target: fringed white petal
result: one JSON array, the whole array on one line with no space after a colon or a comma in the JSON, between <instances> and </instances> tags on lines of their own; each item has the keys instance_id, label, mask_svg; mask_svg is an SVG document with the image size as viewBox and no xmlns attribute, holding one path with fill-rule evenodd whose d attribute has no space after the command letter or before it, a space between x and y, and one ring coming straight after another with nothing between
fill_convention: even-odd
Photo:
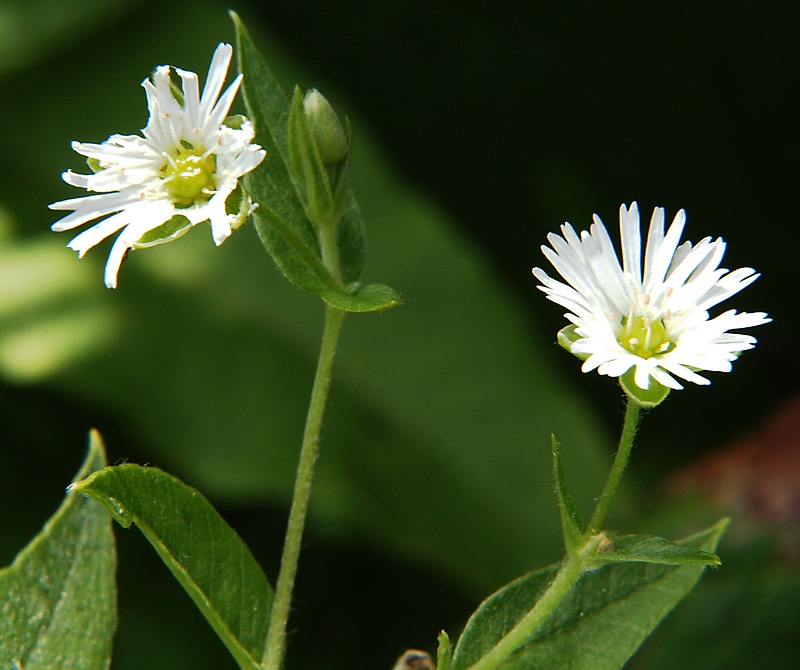
<instances>
[{"instance_id":1,"label":"fringed white petal","mask_svg":"<svg viewBox=\"0 0 800 670\"><path fill-rule=\"evenodd\" d=\"M646 247L643 259L638 205L634 202L629 207L622 205L619 212L622 265L604 224L596 214L590 229L577 234L569 223L561 226L561 235L548 234L549 247L541 247L545 256L566 283L556 280L538 267L532 271L546 297L569 310L564 316L574 325L578 339L572 343L571 352L585 359L581 370L619 378L633 368L634 381L641 389L648 389L652 380L668 388L683 389L678 379L700 385L711 383L697 371L729 372L739 353L755 346L755 338L732 331L764 324L771 320L765 313L738 313L733 309L711 319L707 310L733 295L757 279L759 275L749 267L730 272L720 266L725 250L724 240L708 237L695 244L680 241L686 222L685 211L678 211L665 235L663 208L656 208L651 218ZM656 341L652 350L641 351L641 342L634 346L630 330L622 337L629 319L636 319L635 325L648 333L645 342Z\"/></svg>"},{"instance_id":2,"label":"fringed white petal","mask_svg":"<svg viewBox=\"0 0 800 670\"><path fill-rule=\"evenodd\" d=\"M116 287L119 268L127 252L133 248L144 248L176 239L180 234L167 235L162 239L140 241L143 236L179 214L190 222L180 233L203 222L210 222L214 243L220 245L255 207L252 202L241 216L228 216L225 205L227 198L237 187L239 179L262 162L267 152L252 142L255 133L252 123L245 119L238 129L223 125L243 78L239 74L220 97L232 56L232 46L221 43L215 51L201 96L198 77L194 72L174 69L181 81L182 95L175 96L170 78L172 67L164 65L158 67L151 78L142 82L150 115L141 136L113 135L101 144L73 142L73 150L93 161L94 174L78 174L68 170L62 176L68 184L97 194L52 203L51 209L72 212L52 225L54 231L69 230L97 219L103 219L74 238L68 245L81 255L109 236L120 232L111 250L105 272L106 286ZM214 175L188 204L184 195L172 197L168 180L173 179L187 151L213 155Z\"/></svg>"}]
</instances>

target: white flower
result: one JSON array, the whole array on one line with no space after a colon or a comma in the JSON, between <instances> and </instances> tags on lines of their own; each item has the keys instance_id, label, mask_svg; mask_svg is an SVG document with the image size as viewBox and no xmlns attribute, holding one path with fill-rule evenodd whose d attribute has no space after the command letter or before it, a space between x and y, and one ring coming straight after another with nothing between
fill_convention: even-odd
<instances>
[{"instance_id":1,"label":"white flower","mask_svg":"<svg viewBox=\"0 0 800 670\"><path fill-rule=\"evenodd\" d=\"M686 218L684 210L680 210L664 235L664 208L656 208L652 216L643 264L638 206L634 202L629 209L624 205L619 209L623 267L602 222L595 214L592 227L578 236L570 224L566 223L561 227L562 236L551 234L547 238L553 249L542 246L543 253L567 283L556 281L539 268L532 270L547 297L570 311L564 315L574 325L562 331L560 339L571 352L584 360L582 371L596 370L603 375L619 377L633 369L633 381L641 390L650 388L651 379L667 388L682 389L676 378L698 384L711 383L697 371L729 372L740 352L755 347L755 337L729 332L770 322L765 313L738 313L731 309L711 319L708 310L753 282L759 275L751 267L730 271L719 267L726 247L722 239L705 238L695 245L689 242L679 245Z\"/></svg>"},{"instance_id":2,"label":"white flower","mask_svg":"<svg viewBox=\"0 0 800 670\"><path fill-rule=\"evenodd\" d=\"M105 238L121 230L111 249L105 270L105 284L110 288L116 287L119 268L129 250L165 243L177 238L199 223L210 221L214 241L218 246L251 214L256 206L243 194L238 213L227 214L225 201L236 188L240 177L252 170L263 160L266 152L251 142L255 134L252 123L246 119L225 121L242 79L242 74L220 95L232 56L232 46L220 43L214 53L203 92L200 97L197 73L174 69L181 81L182 92L170 81L170 66L158 66L151 80L143 80L150 116L142 135L113 135L101 144L72 142L73 150L88 158L94 174L85 175L67 171L62 176L67 183L97 194L57 202L50 205L51 209L73 211L51 226L54 231L70 230L95 219L108 217L76 236L68 245L81 256Z\"/></svg>"}]
</instances>

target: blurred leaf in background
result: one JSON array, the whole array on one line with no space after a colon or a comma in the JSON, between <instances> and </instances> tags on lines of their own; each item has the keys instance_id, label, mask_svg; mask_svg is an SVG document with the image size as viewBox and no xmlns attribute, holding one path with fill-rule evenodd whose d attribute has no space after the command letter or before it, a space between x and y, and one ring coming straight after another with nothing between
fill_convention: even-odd
<instances>
[{"instance_id":1,"label":"blurred leaf in background","mask_svg":"<svg viewBox=\"0 0 800 670\"><path fill-rule=\"evenodd\" d=\"M122 15L135 5L143 3L139 0L119 0L113 3L102 0L82 0L66 4L58 0L6 0L0 7L0 77L29 66L86 35Z\"/></svg>"}]
</instances>

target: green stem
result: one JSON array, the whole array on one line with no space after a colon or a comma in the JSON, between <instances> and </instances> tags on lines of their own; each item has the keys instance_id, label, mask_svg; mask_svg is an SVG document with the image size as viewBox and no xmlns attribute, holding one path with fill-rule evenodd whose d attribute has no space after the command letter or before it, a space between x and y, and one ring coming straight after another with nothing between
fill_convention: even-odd
<instances>
[{"instance_id":1,"label":"green stem","mask_svg":"<svg viewBox=\"0 0 800 670\"><path fill-rule=\"evenodd\" d=\"M510 631L486 654L476 663L468 670L492 670L497 668L517 650L523 646L531 636L556 609L579 580L586 568L587 560L597 552L597 547L603 536L598 535L588 539L582 548L572 557L566 557L561 567L543 595L519 623Z\"/></svg>"},{"instance_id":2,"label":"green stem","mask_svg":"<svg viewBox=\"0 0 800 670\"><path fill-rule=\"evenodd\" d=\"M629 459L640 417L641 406L628 397L623 428L614 462L604 488L584 535L583 544L577 552L567 556L547 589L531 610L493 648L468 670L493 670L501 666L513 653L524 645L534 633L558 607L586 570L591 568L591 558L597 554L598 546L605 536L600 530L617 489L622 475Z\"/></svg>"},{"instance_id":3,"label":"green stem","mask_svg":"<svg viewBox=\"0 0 800 670\"><path fill-rule=\"evenodd\" d=\"M336 237L338 233L338 223L324 220L319 223L318 227L320 239L320 244L323 263L337 282L341 282L341 271L338 246Z\"/></svg>"},{"instance_id":4,"label":"green stem","mask_svg":"<svg viewBox=\"0 0 800 670\"><path fill-rule=\"evenodd\" d=\"M321 428L331 379L332 367L345 312L326 304L324 328L321 347L303 439L278 579L276 583L276 592L270 618L266 644L261 666L265 670L280 670L285 652L286 630L305 523L315 464L317 458Z\"/></svg>"},{"instance_id":5,"label":"green stem","mask_svg":"<svg viewBox=\"0 0 800 670\"><path fill-rule=\"evenodd\" d=\"M637 402L627 397L626 411L624 421L623 428L615 458L605 486L586 529L586 535L593 535L599 532L601 528L617 490L620 480L628 462L639 422L641 407Z\"/></svg>"}]
</instances>

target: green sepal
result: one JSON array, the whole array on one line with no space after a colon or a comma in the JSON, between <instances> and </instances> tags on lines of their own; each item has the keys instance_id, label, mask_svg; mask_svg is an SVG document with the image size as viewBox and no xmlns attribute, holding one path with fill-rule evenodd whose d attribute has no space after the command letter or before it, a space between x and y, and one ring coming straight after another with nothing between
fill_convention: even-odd
<instances>
[{"instance_id":1,"label":"green sepal","mask_svg":"<svg viewBox=\"0 0 800 670\"><path fill-rule=\"evenodd\" d=\"M669 395L670 389L651 378L649 389L642 389L635 384L633 367L619 378L620 384L627 395L638 404L644 407L651 408L661 403ZM581 338L577 333L577 326L570 324L559 331L557 335L558 344L581 360L587 360L589 354L578 354L573 351L573 345Z\"/></svg>"},{"instance_id":2,"label":"green sepal","mask_svg":"<svg viewBox=\"0 0 800 670\"><path fill-rule=\"evenodd\" d=\"M642 406L647 408L651 408L656 406L665 400L671 389L661 384L651 377L650 381L650 385L648 389L642 389L634 382L634 369L632 368L619 377L619 383L625 392L633 401Z\"/></svg>"},{"instance_id":3,"label":"green sepal","mask_svg":"<svg viewBox=\"0 0 800 670\"><path fill-rule=\"evenodd\" d=\"M598 552L591 562L596 565L625 562L636 562L678 566L685 565L705 565L718 566L722 563L717 555L700 549L690 547L658 537L635 535L623 535L614 537L609 536L599 547ZM728 521L722 521L721 525L726 526Z\"/></svg>"},{"instance_id":4,"label":"green sepal","mask_svg":"<svg viewBox=\"0 0 800 670\"><path fill-rule=\"evenodd\" d=\"M437 662L437 670L452 670L452 666L453 648L451 640L447 632L442 630L438 637Z\"/></svg>"},{"instance_id":5,"label":"green sepal","mask_svg":"<svg viewBox=\"0 0 800 670\"><path fill-rule=\"evenodd\" d=\"M265 647L268 620L274 598L274 593L256 560L242 540L199 492L157 468L125 464L99 470L73 486L73 490L84 493L100 502L117 522L126 529L135 523L242 668L257 670Z\"/></svg>"},{"instance_id":6,"label":"green sepal","mask_svg":"<svg viewBox=\"0 0 800 670\"><path fill-rule=\"evenodd\" d=\"M237 130L241 129L246 118L243 114L235 114L224 118L223 125L231 129Z\"/></svg>"},{"instance_id":7,"label":"green sepal","mask_svg":"<svg viewBox=\"0 0 800 670\"><path fill-rule=\"evenodd\" d=\"M573 323L559 330L557 337L558 344L570 353L584 361L589 355L582 355L574 354L572 350L572 345L581 337L576 333L577 327Z\"/></svg>"},{"instance_id":8,"label":"green sepal","mask_svg":"<svg viewBox=\"0 0 800 670\"><path fill-rule=\"evenodd\" d=\"M340 269L342 283L346 286L357 285L361 278L362 271L366 261L365 229L363 219L358 204L352 191L348 186L349 178L343 177L338 181L334 195L337 211L341 212L337 232L337 244L340 256ZM350 153L338 166L337 170L346 170L349 163Z\"/></svg>"},{"instance_id":9,"label":"green sepal","mask_svg":"<svg viewBox=\"0 0 800 670\"><path fill-rule=\"evenodd\" d=\"M100 506L84 497L68 493L60 507L43 528L17 556L11 565L0 570L0 668L9 669L106 670L110 666L113 640L117 622L116 559L113 531L107 515ZM96 431L91 431L88 454L75 479L79 480L107 464L102 439Z\"/></svg>"},{"instance_id":10,"label":"green sepal","mask_svg":"<svg viewBox=\"0 0 800 670\"><path fill-rule=\"evenodd\" d=\"M568 491L559 452L559 446L555 436L551 434L553 473L559 505L563 537L567 553L571 556L575 555L583 545L584 541L582 529L583 523L580 511L574 499Z\"/></svg>"},{"instance_id":11,"label":"green sepal","mask_svg":"<svg viewBox=\"0 0 800 670\"><path fill-rule=\"evenodd\" d=\"M321 156L318 145L311 128L304 107L304 97L299 87L295 87L290 106L288 133L288 144L290 161L299 190L304 191L305 197L303 202L309 219L318 225L333 226L337 224L341 214L337 209L330 178Z\"/></svg>"},{"instance_id":12,"label":"green sepal","mask_svg":"<svg viewBox=\"0 0 800 670\"><path fill-rule=\"evenodd\" d=\"M191 222L185 217L181 215L175 215L166 222L142 235L137 241L132 244L131 248L135 250L138 249L152 247L172 241L182 236L192 228Z\"/></svg>"}]
</instances>

